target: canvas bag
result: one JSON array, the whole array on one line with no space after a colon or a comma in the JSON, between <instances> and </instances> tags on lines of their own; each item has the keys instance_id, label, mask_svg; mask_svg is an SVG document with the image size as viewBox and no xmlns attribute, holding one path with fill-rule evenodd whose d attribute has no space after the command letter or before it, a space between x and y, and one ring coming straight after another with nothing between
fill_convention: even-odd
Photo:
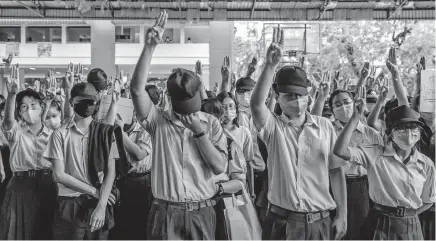
<instances>
[{"instance_id":1,"label":"canvas bag","mask_svg":"<svg viewBox=\"0 0 436 241\"><path fill-rule=\"evenodd\" d=\"M231 197L222 197L225 207L224 212L226 229L229 240L261 240L261 226L253 203L248 193L244 186L242 189L242 194L238 195L232 194ZM229 163L233 159L229 151ZM228 150L230 150L231 141L228 141Z\"/></svg>"}]
</instances>

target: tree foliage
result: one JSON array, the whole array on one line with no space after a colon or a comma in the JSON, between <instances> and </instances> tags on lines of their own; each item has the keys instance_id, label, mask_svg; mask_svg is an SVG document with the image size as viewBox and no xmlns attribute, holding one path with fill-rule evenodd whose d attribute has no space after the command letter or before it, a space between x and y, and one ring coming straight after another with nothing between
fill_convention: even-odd
<instances>
[{"instance_id":1,"label":"tree foliage","mask_svg":"<svg viewBox=\"0 0 436 241\"><path fill-rule=\"evenodd\" d=\"M410 92L416 73L416 66L421 56L425 56L427 68L434 68L435 48L435 28L434 21L336 21L320 23L321 38L320 55L306 55L306 70L311 78L319 81L322 72L340 70L342 78L348 77L355 81L358 77L356 71L360 69L364 62L368 61L378 67L378 71L388 71L385 65L389 47L398 46L393 40L393 34L397 34L404 30L405 25L412 30L398 50L399 56L398 60L403 82ZM235 72L240 76L245 74L252 57L256 56L262 66L265 50L264 33L272 30L263 28L263 22L239 22L234 24L241 33L235 35ZM350 57L354 58L355 66L353 71L350 61ZM257 79L261 65L253 76ZM353 51L352 57L348 52L350 46Z\"/></svg>"}]
</instances>

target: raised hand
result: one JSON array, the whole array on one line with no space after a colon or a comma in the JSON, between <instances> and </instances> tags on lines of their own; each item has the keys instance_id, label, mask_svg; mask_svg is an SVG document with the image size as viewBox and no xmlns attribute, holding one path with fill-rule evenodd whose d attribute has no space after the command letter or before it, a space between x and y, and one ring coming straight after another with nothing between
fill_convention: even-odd
<instances>
[{"instance_id":1,"label":"raised hand","mask_svg":"<svg viewBox=\"0 0 436 241\"><path fill-rule=\"evenodd\" d=\"M322 78L321 82L319 86L319 94L321 98L327 98L330 92L330 72L328 71L326 72L324 72Z\"/></svg>"},{"instance_id":2,"label":"raised hand","mask_svg":"<svg viewBox=\"0 0 436 241\"><path fill-rule=\"evenodd\" d=\"M364 102L360 99L355 101L354 110L352 118L356 118L360 119L360 118L364 112L365 108L364 106Z\"/></svg>"},{"instance_id":3,"label":"raised hand","mask_svg":"<svg viewBox=\"0 0 436 241\"><path fill-rule=\"evenodd\" d=\"M343 88L344 90L348 90L349 84L350 86L351 81L349 77L347 77L344 79L344 83Z\"/></svg>"},{"instance_id":4,"label":"raised hand","mask_svg":"<svg viewBox=\"0 0 436 241\"><path fill-rule=\"evenodd\" d=\"M70 63L67 69L65 77L65 81L64 85L67 89L71 89L74 85L74 80L73 71L74 67L73 63Z\"/></svg>"},{"instance_id":5,"label":"raised hand","mask_svg":"<svg viewBox=\"0 0 436 241\"><path fill-rule=\"evenodd\" d=\"M420 65L421 65L423 70L425 70L426 69L425 58L424 56L420 58Z\"/></svg>"},{"instance_id":6,"label":"raised hand","mask_svg":"<svg viewBox=\"0 0 436 241\"><path fill-rule=\"evenodd\" d=\"M155 47L161 42L162 42L162 37L167 23L168 15L165 10L159 14L159 15L153 27L147 30L146 35L145 43L146 45L154 48Z\"/></svg>"},{"instance_id":7,"label":"raised hand","mask_svg":"<svg viewBox=\"0 0 436 241\"><path fill-rule=\"evenodd\" d=\"M397 61L396 52L395 48L390 48L389 53L388 59L386 61L386 65L389 70L394 77L397 77L399 74L399 70L397 65Z\"/></svg>"},{"instance_id":8,"label":"raised hand","mask_svg":"<svg viewBox=\"0 0 436 241\"><path fill-rule=\"evenodd\" d=\"M115 123L114 123L116 126L120 126L122 129L124 126L124 121L120 114L117 113L115 121Z\"/></svg>"},{"instance_id":9,"label":"raised hand","mask_svg":"<svg viewBox=\"0 0 436 241\"><path fill-rule=\"evenodd\" d=\"M224 59L223 64L221 68L221 72L223 80L229 80L230 74L230 60L229 56L226 56Z\"/></svg>"},{"instance_id":10,"label":"raised hand","mask_svg":"<svg viewBox=\"0 0 436 241\"><path fill-rule=\"evenodd\" d=\"M200 119L197 113L193 113L195 114L182 115L180 119L180 120L185 127L191 130L194 134L194 135L199 134L202 132L203 132L202 123L201 125Z\"/></svg>"},{"instance_id":11,"label":"raised hand","mask_svg":"<svg viewBox=\"0 0 436 241\"><path fill-rule=\"evenodd\" d=\"M18 85L19 79L19 66L17 63L16 65L12 65L10 76L7 82L6 83L8 94L14 95L18 93L19 89Z\"/></svg>"},{"instance_id":12,"label":"raised hand","mask_svg":"<svg viewBox=\"0 0 436 241\"><path fill-rule=\"evenodd\" d=\"M368 78L369 74L370 74L369 69L370 65L369 62L365 62L363 67L361 71L361 78Z\"/></svg>"},{"instance_id":13,"label":"raised hand","mask_svg":"<svg viewBox=\"0 0 436 241\"><path fill-rule=\"evenodd\" d=\"M266 64L270 64L274 66L277 66L280 62L281 59L283 55L283 51L282 47L284 43L284 34L283 29L282 31L279 25L278 28L274 28L273 31L273 40L269 47L267 51L266 58Z\"/></svg>"},{"instance_id":14,"label":"raised hand","mask_svg":"<svg viewBox=\"0 0 436 241\"><path fill-rule=\"evenodd\" d=\"M332 90L334 91L338 89L340 89L339 82L340 71L336 71L335 74L332 85L333 85L333 86Z\"/></svg>"},{"instance_id":15,"label":"raised hand","mask_svg":"<svg viewBox=\"0 0 436 241\"><path fill-rule=\"evenodd\" d=\"M236 90L236 74L233 72L231 75L231 91L233 94L233 90Z\"/></svg>"},{"instance_id":16,"label":"raised hand","mask_svg":"<svg viewBox=\"0 0 436 241\"><path fill-rule=\"evenodd\" d=\"M195 71L197 75L202 76L202 66L201 61L197 61L195 67Z\"/></svg>"},{"instance_id":17,"label":"raised hand","mask_svg":"<svg viewBox=\"0 0 436 241\"><path fill-rule=\"evenodd\" d=\"M257 59L258 58L254 57L251 62L248 66L248 68L247 77L251 77L251 76L256 70L257 63Z\"/></svg>"},{"instance_id":18,"label":"raised hand","mask_svg":"<svg viewBox=\"0 0 436 241\"><path fill-rule=\"evenodd\" d=\"M383 104L386 101L389 89L388 87L389 85L389 79L386 78L386 81L383 81L383 86L382 84L380 88L379 101L381 101Z\"/></svg>"}]
</instances>

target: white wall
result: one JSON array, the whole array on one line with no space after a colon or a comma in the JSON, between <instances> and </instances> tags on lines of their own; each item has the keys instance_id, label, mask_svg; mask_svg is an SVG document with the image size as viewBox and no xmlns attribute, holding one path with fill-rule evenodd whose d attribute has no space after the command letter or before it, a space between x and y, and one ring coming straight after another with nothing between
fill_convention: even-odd
<instances>
[{"instance_id":1,"label":"white wall","mask_svg":"<svg viewBox=\"0 0 436 241\"><path fill-rule=\"evenodd\" d=\"M188 37L190 37L193 43L209 43L210 39L210 35L209 28L207 27L192 27L186 26L184 30L185 32L185 41L187 41Z\"/></svg>"}]
</instances>

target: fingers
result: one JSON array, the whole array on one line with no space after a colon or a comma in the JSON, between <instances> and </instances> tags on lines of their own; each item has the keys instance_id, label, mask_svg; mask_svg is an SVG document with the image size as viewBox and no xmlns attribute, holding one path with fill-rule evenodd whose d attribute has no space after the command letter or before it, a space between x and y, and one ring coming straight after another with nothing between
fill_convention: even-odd
<instances>
[{"instance_id":1,"label":"fingers","mask_svg":"<svg viewBox=\"0 0 436 241\"><path fill-rule=\"evenodd\" d=\"M421 57L420 62L421 67L422 65L422 69L426 70L424 69L426 69L425 61L425 57L423 57L425 56Z\"/></svg>"},{"instance_id":2,"label":"fingers","mask_svg":"<svg viewBox=\"0 0 436 241\"><path fill-rule=\"evenodd\" d=\"M157 19L156 19L154 27L162 25L161 24L163 16L163 12L160 12L160 13Z\"/></svg>"},{"instance_id":3,"label":"fingers","mask_svg":"<svg viewBox=\"0 0 436 241\"><path fill-rule=\"evenodd\" d=\"M284 44L284 30L282 30L280 29L280 33L279 44L281 48ZM280 28L280 25L279 27Z\"/></svg>"},{"instance_id":4,"label":"fingers","mask_svg":"<svg viewBox=\"0 0 436 241\"><path fill-rule=\"evenodd\" d=\"M277 41L277 29L275 28L273 28L273 38L272 43L276 43Z\"/></svg>"}]
</instances>

